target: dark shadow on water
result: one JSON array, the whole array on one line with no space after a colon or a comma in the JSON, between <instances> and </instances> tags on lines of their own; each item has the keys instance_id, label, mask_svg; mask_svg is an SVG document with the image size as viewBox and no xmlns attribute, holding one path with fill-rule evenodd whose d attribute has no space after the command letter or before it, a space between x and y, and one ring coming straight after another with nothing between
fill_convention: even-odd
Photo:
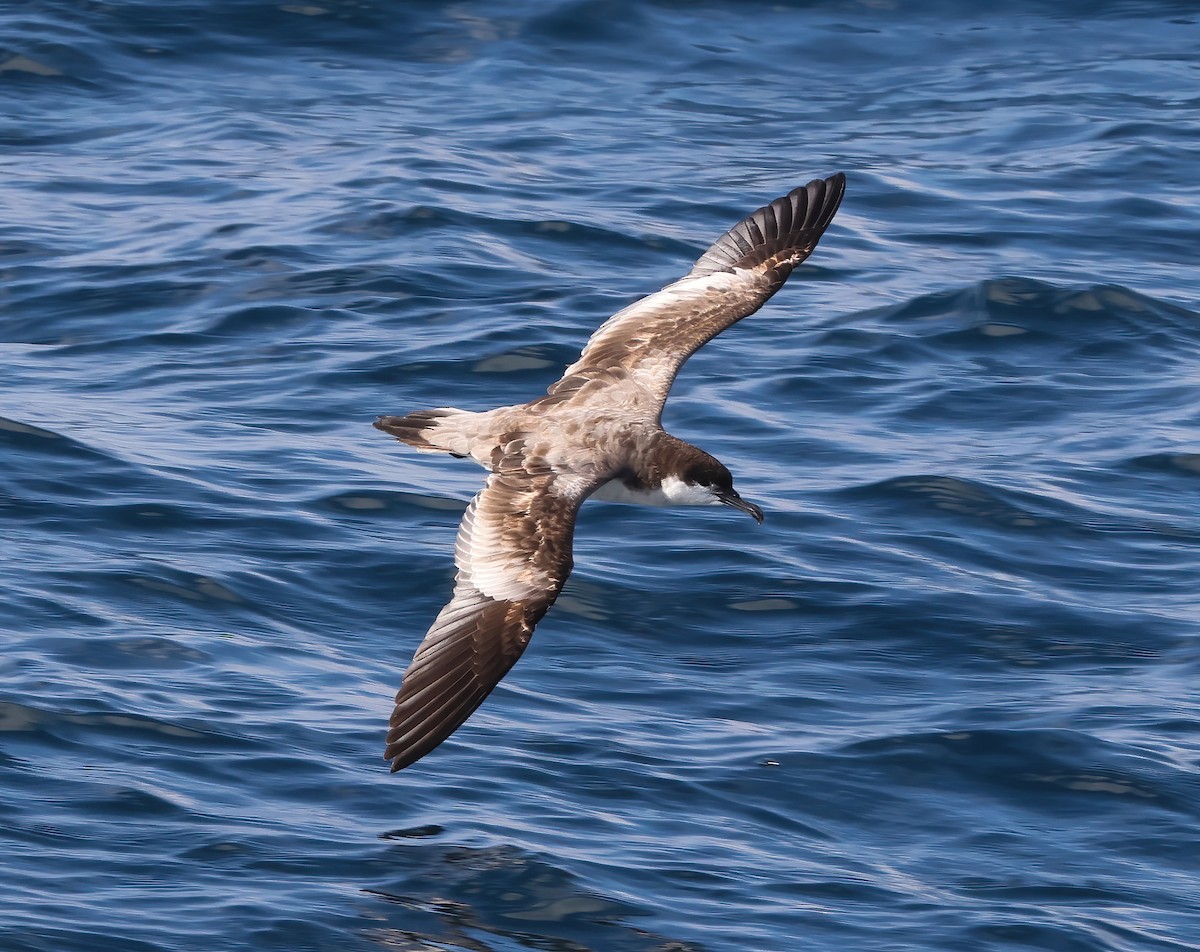
<instances>
[{"instance_id":1,"label":"dark shadow on water","mask_svg":"<svg viewBox=\"0 0 1200 952\"><path fill-rule=\"evenodd\" d=\"M377 911L382 921L368 936L387 949L458 949L483 952L517 949L551 950L555 952L668 952L700 952L701 947L666 938L628 924L625 920L647 914L633 905L598 894L577 881L572 874L546 860L509 845L479 848L416 842L441 833L441 827L430 826L384 834L383 839L409 841L396 847L394 879L363 891L386 901Z\"/></svg>"}]
</instances>

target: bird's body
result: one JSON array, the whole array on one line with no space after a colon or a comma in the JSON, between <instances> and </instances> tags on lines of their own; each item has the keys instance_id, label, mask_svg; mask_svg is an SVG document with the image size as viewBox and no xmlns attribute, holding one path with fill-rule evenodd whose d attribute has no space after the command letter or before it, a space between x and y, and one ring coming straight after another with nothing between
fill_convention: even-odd
<instances>
[{"instance_id":1,"label":"bird's body","mask_svg":"<svg viewBox=\"0 0 1200 952\"><path fill-rule=\"evenodd\" d=\"M392 717L386 753L396 771L420 759L460 727L522 654L535 626L558 595L572 567L571 550L576 512L587 497L653 505L730 505L762 521L762 511L736 494L729 471L711 455L666 433L660 426L661 410L679 368L692 353L725 328L758 309L811 252L836 212L845 187L841 174L806 185L756 211L720 238L682 279L618 312L593 334L579 358L543 396L525 404L476 413L448 408L380 418L376 426L419 450L472 458L490 472L484 488L467 508L455 545L456 582L452 598L435 620L405 674Z\"/></svg>"}]
</instances>

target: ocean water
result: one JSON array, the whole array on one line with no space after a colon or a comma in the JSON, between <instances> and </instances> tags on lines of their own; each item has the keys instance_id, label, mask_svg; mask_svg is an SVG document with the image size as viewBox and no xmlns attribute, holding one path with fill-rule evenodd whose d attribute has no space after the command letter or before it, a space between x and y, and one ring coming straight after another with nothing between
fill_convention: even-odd
<instances>
[{"instance_id":1,"label":"ocean water","mask_svg":"<svg viewBox=\"0 0 1200 952\"><path fill-rule=\"evenodd\" d=\"M0 7L0 941L2 952L190 952L899 950L1120 952L1200 948L1200 27L1194 3L713 2L554 0L504 2L15 0ZM664 422L730 465L742 493L768 512L763 527L733 512L642 510L594 501L581 513L573 577L515 669L464 729L415 767L391 776L381 755L386 722L403 667L451 588L453 533L483 473L466 462L416 455L370 427L375 415L450 404L478 410L540 394L607 314L678 277L738 217L800 183L840 170L849 176L846 202L818 251L763 310L702 350L679 378Z\"/></svg>"}]
</instances>

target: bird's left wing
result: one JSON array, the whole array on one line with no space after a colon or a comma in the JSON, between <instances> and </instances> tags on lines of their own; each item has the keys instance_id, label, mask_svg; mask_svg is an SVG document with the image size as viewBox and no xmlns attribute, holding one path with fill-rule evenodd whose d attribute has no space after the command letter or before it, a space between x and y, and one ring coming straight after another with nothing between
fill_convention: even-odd
<instances>
[{"instance_id":1,"label":"bird's left wing","mask_svg":"<svg viewBox=\"0 0 1200 952\"><path fill-rule=\"evenodd\" d=\"M415 762L443 742L474 712L523 653L537 623L555 601L572 567L572 542L576 513L596 483L581 477L555 475L545 467L531 467L526 459L515 457L501 462L466 511L455 545L456 581L452 598L435 619L403 677L390 723L385 754L395 772Z\"/></svg>"},{"instance_id":2,"label":"bird's left wing","mask_svg":"<svg viewBox=\"0 0 1200 952\"><path fill-rule=\"evenodd\" d=\"M647 394L646 410L659 414L677 372L691 354L726 328L757 310L782 286L794 268L808 257L833 219L845 192L845 177L840 172L826 179L816 179L756 210L718 239L683 278L655 293L638 300L609 318L590 338L579 358L549 390L542 402L572 399L592 391L605 400L611 399L606 387L614 380L632 380Z\"/></svg>"}]
</instances>

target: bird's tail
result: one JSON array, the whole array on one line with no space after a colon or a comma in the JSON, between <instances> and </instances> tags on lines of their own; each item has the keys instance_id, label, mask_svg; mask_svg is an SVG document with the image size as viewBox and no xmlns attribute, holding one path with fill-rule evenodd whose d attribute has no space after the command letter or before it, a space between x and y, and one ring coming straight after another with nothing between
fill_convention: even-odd
<instances>
[{"instance_id":1,"label":"bird's tail","mask_svg":"<svg viewBox=\"0 0 1200 952\"><path fill-rule=\"evenodd\" d=\"M478 414L453 408L441 408L414 412L403 416L382 416L375 421L374 426L422 452L432 453L445 452L460 457L469 456L472 442L466 423Z\"/></svg>"}]
</instances>

